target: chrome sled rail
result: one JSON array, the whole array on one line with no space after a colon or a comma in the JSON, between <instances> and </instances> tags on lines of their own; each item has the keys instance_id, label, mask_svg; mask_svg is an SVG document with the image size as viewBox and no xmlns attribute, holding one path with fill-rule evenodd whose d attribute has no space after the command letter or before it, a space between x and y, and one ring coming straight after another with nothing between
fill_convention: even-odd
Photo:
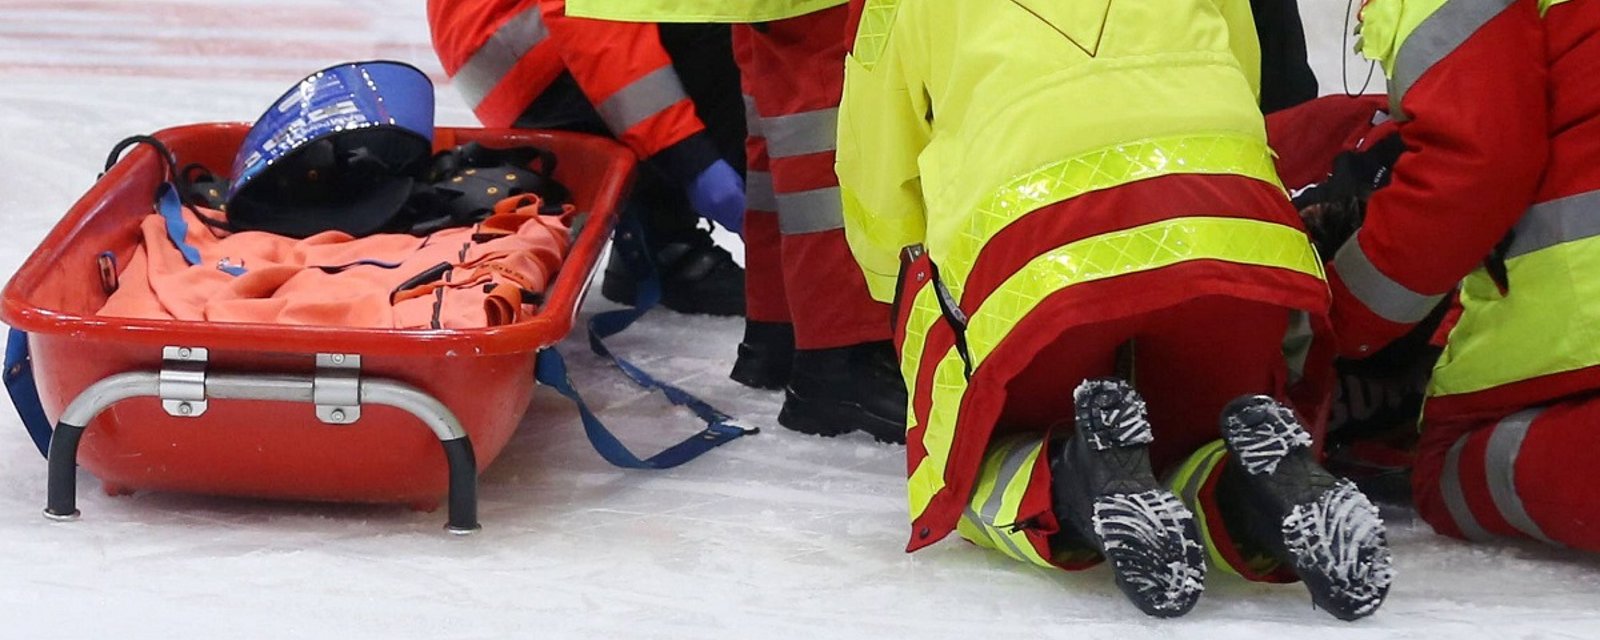
<instances>
[{"instance_id":1,"label":"chrome sled rail","mask_svg":"<svg viewBox=\"0 0 1600 640\"><path fill-rule=\"evenodd\" d=\"M362 405L377 405L398 408L420 418L440 440L448 466L448 521L445 529L455 535L468 535L481 529L477 516L477 468L471 440L452 411L429 393L405 383L383 378L361 378L359 354L318 354L315 375L227 373L206 372L207 349L191 347L165 347L163 368L158 372L127 372L106 377L91 385L68 405L55 428L48 452L47 518L72 521L81 515L76 506L76 472L79 443L90 421L104 410L125 399L147 397L160 398L167 413L178 418L197 417L205 412L210 400L262 400L314 404L319 420L332 425L352 424L359 419Z\"/></svg>"}]
</instances>

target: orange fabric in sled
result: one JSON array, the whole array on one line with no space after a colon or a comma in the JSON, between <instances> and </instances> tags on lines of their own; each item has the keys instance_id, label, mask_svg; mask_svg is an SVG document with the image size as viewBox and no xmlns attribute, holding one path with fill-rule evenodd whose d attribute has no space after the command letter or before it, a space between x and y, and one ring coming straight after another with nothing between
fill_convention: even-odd
<instances>
[{"instance_id":1,"label":"orange fabric in sled","mask_svg":"<svg viewBox=\"0 0 1600 640\"><path fill-rule=\"evenodd\" d=\"M200 253L200 263L190 266L168 236L164 218L154 212L141 223L142 241L121 273L119 287L98 314L105 316L209 322L241 322L396 329L465 329L508 324L527 318L534 310L523 293L543 294L568 252L571 213L540 216L538 198L525 196L503 200L492 217L474 226L441 230L425 238L402 234L383 234L357 238L335 230L299 240L262 232L223 233L206 226L186 207L182 214L187 224L186 241ZM220 220L222 213L202 208L199 213ZM240 276L223 270L243 267Z\"/></svg>"}]
</instances>

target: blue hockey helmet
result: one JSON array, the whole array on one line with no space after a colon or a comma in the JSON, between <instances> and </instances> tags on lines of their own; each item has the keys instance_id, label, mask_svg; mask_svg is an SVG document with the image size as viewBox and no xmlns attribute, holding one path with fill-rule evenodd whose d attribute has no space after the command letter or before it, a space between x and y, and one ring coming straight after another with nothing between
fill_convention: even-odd
<instances>
[{"instance_id":1,"label":"blue hockey helmet","mask_svg":"<svg viewBox=\"0 0 1600 640\"><path fill-rule=\"evenodd\" d=\"M308 76L278 99L252 126L235 158L225 204L229 222L236 229L266 231L299 238L334 229L359 236L383 230L402 209L417 179L426 169L433 143L434 97L433 85L425 73L410 65L389 60L338 64Z\"/></svg>"}]
</instances>

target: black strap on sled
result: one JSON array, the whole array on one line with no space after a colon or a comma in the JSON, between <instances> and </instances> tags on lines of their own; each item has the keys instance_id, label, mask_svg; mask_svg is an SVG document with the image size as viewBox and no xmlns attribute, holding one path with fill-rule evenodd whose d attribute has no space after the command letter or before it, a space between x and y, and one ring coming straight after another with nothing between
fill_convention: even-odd
<instances>
[{"instance_id":1,"label":"black strap on sled","mask_svg":"<svg viewBox=\"0 0 1600 640\"><path fill-rule=\"evenodd\" d=\"M669 469L690 461L717 447L744 436L759 433L758 429L739 426L733 419L692 394L655 378L609 349L604 340L621 332L653 308L660 300L660 281L644 245L641 227L630 217L624 217L615 234L622 258L639 283L634 307L597 314L588 323L589 342L592 351L618 368L642 388L661 391L673 404L684 407L695 413L707 425L703 430L648 458L642 459L627 449L593 412L571 383L564 359L555 347L546 348L537 356L536 375L538 382L552 388L575 403L580 413L586 434L592 445L603 458L615 466L632 469Z\"/></svg>"}]
</instances>

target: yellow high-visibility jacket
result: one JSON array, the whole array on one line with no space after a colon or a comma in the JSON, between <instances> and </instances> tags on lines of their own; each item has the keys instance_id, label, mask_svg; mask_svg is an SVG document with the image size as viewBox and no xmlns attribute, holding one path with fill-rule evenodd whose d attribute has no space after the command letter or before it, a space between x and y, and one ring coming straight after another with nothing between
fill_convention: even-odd
<instances>
[{"instance_id":1,"label":"yellow high-visibility jacket","mask_svg":"<svg viewBox=\"0 0 1600 640\"><path fill-rule=\"evenodd\" d=\"M633 22L699 23L754 23L786 19L845 4L848 0L567 0L567 12L569 16Z\"/></svg>"},{"instance_id":2,"label":"yellow high-visibility jacket","mask_svg":"<svg viewBox=\"0 0 1600 640\"><path fill-rule=\"evenodd\" d=\"M1178 0L1119 2L1108 0L966 0L946 2L869 1L847 70L847 86L841 110L837 168L845 194L850 244L867 275L874 298L890 301L902 247L924 243L936 264L971 261L971 256L953 255L959 237L984 201L1013 179L1057 161L1115 145L1178 135L1215 134L1254 156L1244 159L1270 174L1263 118L1258 109L1260 53L1248 0ZM954 125L932 130L929 116Z\"/></svg>"},{"instance_id":3,"label":"yellow high-visibility jacket","mask_svg":"<svg viewBox=\"0 0 1600 640\"><path fill-rule=\"evenodd\" d=\"M946 536L959 520L1003 403L1005 385L1032 358L1021 345L1069 323L1054 312L1032 313L1102 284L1151 283L1162 273L1208 273L1189 282L1176 275L1161 291L1129 289L1129 304L1164 305L1189 295L1235 295L1317 315L1326 313L1327 293L1321 267L1277 178L1257 100L1260 57L1249 0L970 0L924 1L868 0L847 67L836 160L843 195L847 238L877 300L892 301L904 247L922 244L950 295L943 301L920 262L909 270L896 324L908 392L908 491L914 550ZM1099 192L1147 193L1173 187L1176 198L1160 213L1096 209ZM1050 227L1058 218L1093 211L1095 233L1039 239L1007 229ZM1024 508L1008 497L1021 547L1048 532L1030 529L1037 513ZM981 255L1000 257L988 263L1023 264L1006 273L973 272ZM1009 341L1014 328L1045 316L1056 324ZM964 317L946 322L940 307L954 303ZM1025 558L1046 565L1050 559L1033 552ZM960 342L952 342L952 326L961 326Z\"/></svg>"}]
</instances>

